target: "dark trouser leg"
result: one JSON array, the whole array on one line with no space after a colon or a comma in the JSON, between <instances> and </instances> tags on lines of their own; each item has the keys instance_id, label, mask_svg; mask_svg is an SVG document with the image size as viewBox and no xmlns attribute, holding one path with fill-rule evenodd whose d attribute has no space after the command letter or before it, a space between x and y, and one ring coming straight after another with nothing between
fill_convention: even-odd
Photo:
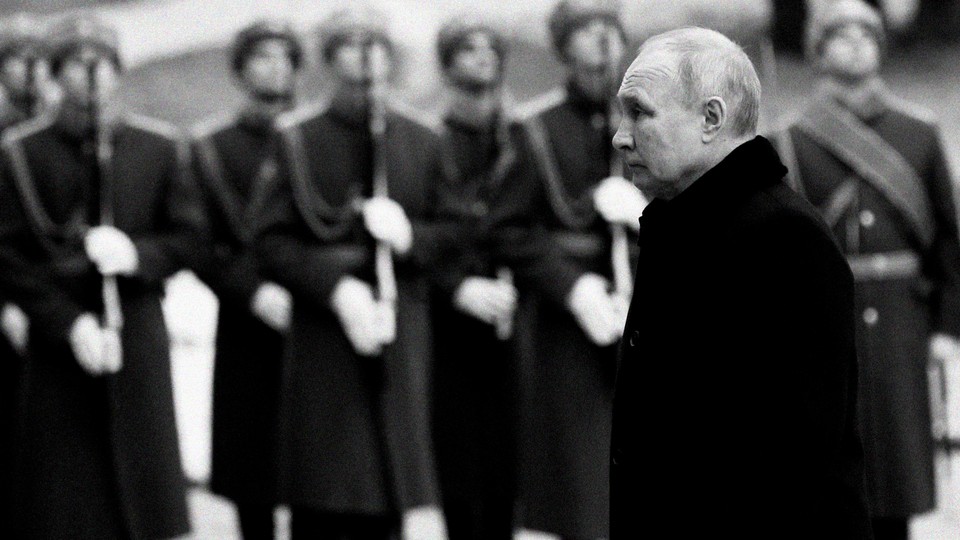
<instances>
[{"instance_id":1,"label":"dark trouser leg","mask_svg":"<svg viewBox=\"0 0 960 540\"><path fill-rule=\"evenodd\" d=\"M274 537L274 510L271 505L242 503L236 505L242 539L247 540L272 540Z\"/></svg>"},{"instance_id":2,"label":"dark trouser leg","mask_svg":"<svg viewBox=\"0 0 960 540\"><path fill-rule=\"evenodd\" d=\"M874 532L874 540L907 540L909 536L908 518L873 518L872 521Z\"/></svg>"},{"instance_id":3,"label":"dark trouser leg","mask_svg":"<svg viewBox=\"0 0 960 540\"><path fill-rule=\"evenodd\" d=\"M393 540L399 536L399 520L393 517L385 516L345 515L315 510L302 507L292 507L291 512L291 540Z\"/></svg>"}]
</instances>

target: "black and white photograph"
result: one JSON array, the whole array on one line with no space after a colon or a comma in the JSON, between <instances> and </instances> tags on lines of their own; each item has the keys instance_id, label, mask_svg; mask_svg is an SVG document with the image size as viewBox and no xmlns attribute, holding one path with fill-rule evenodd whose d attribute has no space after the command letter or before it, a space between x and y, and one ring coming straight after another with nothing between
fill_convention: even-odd
<instances>
[{"instance_id":1,"label":"black and white photograph","mask_svg":"<svg viewBox=\"0 0 960 540\"><path fill-rule=\"evenodd\" d=\"M0 0L0 537L22 540L960 540L960 0Z\"/></svg>"}]
</instances>

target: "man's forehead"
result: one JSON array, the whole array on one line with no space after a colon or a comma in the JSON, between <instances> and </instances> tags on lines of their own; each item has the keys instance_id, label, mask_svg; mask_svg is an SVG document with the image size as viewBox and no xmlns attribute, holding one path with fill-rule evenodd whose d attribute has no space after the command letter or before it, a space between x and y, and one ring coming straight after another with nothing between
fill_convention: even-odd
<instances>
[{"instance_id":1,"label":"man's forehead","mask_svg":"<svg viewBox=\"0 0 960 540\"><path fill-rule=\"evenodd\" d=\"M631 90L648 88L673 80L676 72L676 58L674 54L663 50L653 50L651 51L642 51L638 57L634 60L628 68L621 86L620 93L631 93Z\"/></svg>"}]
</instances>

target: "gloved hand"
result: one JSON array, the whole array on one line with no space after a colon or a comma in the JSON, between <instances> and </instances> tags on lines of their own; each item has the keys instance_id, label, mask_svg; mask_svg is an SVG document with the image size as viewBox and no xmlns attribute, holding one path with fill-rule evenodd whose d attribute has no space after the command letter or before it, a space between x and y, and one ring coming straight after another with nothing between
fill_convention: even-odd
<instances>
[{"instance_id":1,"label":"gloved hand","mask_svg":"<svg viewBox=\"0 0 960 540\"><path fill-rule=\"evenodd\" d=\"M929 345L929 355L930 361L945 364L953 362L960 362L960 340L952 336L941 333L936 333L930 338Z\"/></svg>"},{"instance_id":2,"label":"gloved hand","mask_svg":"<svg viewBox=\"0 0 960 540\"><path fill-rule=\"evenodd\" d=\"M423 506L413 508L406 511L403 516L402 531L402 538L405 540L446 540L448 537L445 521L440 509L434 506Z\"/></svg>"},{"instance_id":3,"label":"gloved hand","mask_svg":"<svg viewBox=\"0 0 960 540\"><path fill-rule=\"evenodd\" d=\"M94 376L113 374L119 372L122 367L122 352L119 334L109 330L105 330L100 327L96 316L91 313L84 313L74 321L69 334L69 340L73 354L80 365L89 375Z\"/></svg>"},{"instance_id":4,"label":"gloved hand","mask_svg":"<svg viewBox=\"0 0 960 540\"><path fill-rule=\"evenodd\" d=\"M112 226L98 226L90 229L85 236L84 243L87 256L97 267L98 271L103 275L132 275L137 271L139 262L136 248L132 241L126 233Z\"/></svg>"},{"instance_id":5,"label":"gloved hand","mask_svg":"<svg viewBox=\"0 0 960 540\"><path fill-rule=\"evenodd\" d=\"M367 283L351 276L347 276L341 279L335 287L331 297L331 305L339 320L352 346L357 354L364 356L378 356L382 350L382 331L378 329L382 317L371 286Z\"/></svg>"},{"instance_id":6,"label":"gloved hand","mask_svg":"<svg viewBox=\"0 0 960 540\"><path fill-rule=\"evenodd\" d=\"M639 218L648 202L641 192L628 180L619 176L612 176L604 179L595 189L593 195L594 205L597 211L608 223L625 225L635 230L639 230Z\"/></svg>"},{"instance_id":7,"label":"gloved hand","mask_svg":"<svg viewBox=\"0 0 960 540\"><path fill-rule=\"evenodd\" d=\"M272 282L264 282L258 287L251 300L251 311L269 327L279 332L286 331L290 326L293 304L291 295L284 287Z\"/></svg>"},{"instance_id":8,"label":"gloved hand","mask_svg":"<svg viewBox=\"0 0 960 540\"><path fill-rule=\"evenodd\" d=\"M581 328L592 342L599 346L607 346L616 342L621 336L623 329L615 305L608 292L609 284L603 277L596 274L586 273L578 279L567 298L567 304Z\"/></svg>"},{"instance_id":9,"label":"gloved hand","mask_svg":"<svg viewBox=\"0 0 960 540\"><path fill-rule=\"evenodd\" d=\"M518 294L516 288L503 280L480 277L468 277L460 283L453 295L453 303L456 308L463 312L488 324L494 325L501 321L512 319L517 303Z\"/></svg>"},{"instance_id":10,"label":"gloved hand","mask_svg":"<svg viewBox=\"0 0 960 540\"><path fill-rule=\"evenodd\" d=\"M413 240L412 226L403 209L397 202L385 197L374 197L364 202L361 209L365 226L368 231L375 240L388 244L394 252L403 255L411 249Z\"/></svg>"},{"instance_id":11,"label":"gloved hand","mask_svg":"<svg viewBox=\"0 0 960 540\"><path fill-rule=\"evenodd\" d=\"M29 320L24 312L16 305L10 303L3 305L0 315L0 327L7 338L13 347L19 354L25 354L29 337Z\"/></svg>"}]
</instances>

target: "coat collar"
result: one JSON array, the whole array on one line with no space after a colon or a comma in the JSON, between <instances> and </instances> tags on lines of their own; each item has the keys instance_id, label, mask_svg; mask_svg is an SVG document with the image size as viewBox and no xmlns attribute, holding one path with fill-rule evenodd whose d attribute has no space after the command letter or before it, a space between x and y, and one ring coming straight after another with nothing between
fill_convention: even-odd
<instances>
[{"instance_id":1,"label":"coat collar","mask_svg":"<svg viewBox=\"0 0 960 540\"><path fill-rule=\"evenodd\" d=\"M771 143L764 137L758 136L733 150L730 154L671 201L655 199L645 209L640 219L641 227L641 241L653 231L660 231L663 226L668 225L672 228L689 228L699 223L709 222L741 201L782 179L787 171Z\"/></svg>"}]
</instances>

